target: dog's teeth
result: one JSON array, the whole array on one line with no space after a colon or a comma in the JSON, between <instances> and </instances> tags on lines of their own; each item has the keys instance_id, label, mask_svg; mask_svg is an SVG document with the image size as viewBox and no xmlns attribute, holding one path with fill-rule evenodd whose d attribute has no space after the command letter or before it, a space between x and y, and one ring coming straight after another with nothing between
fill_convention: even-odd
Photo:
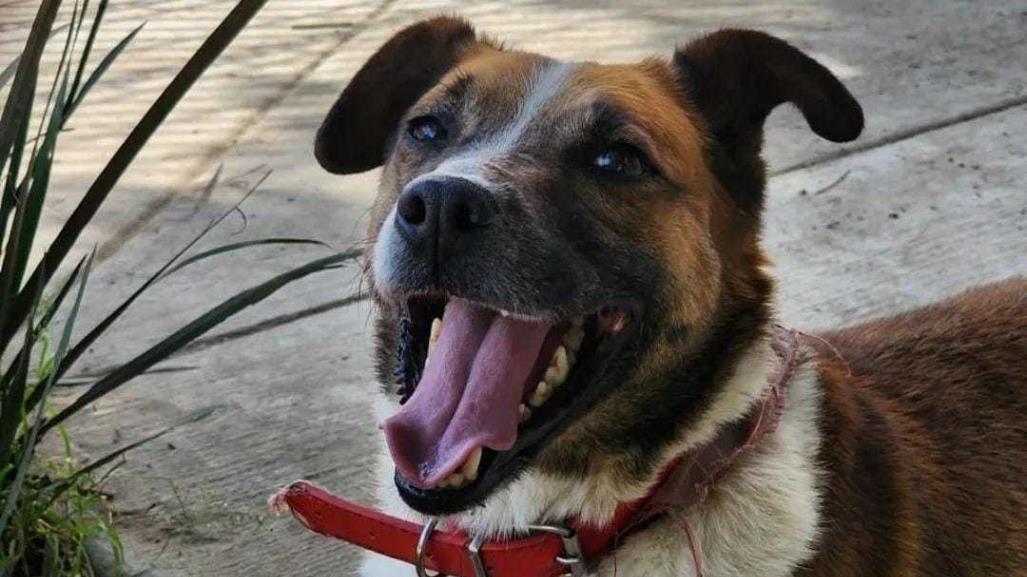
<instances>
[{"instance_id":1,"label":"dog's teeth","mask_svg":"<svg viewBox=\"0 0 1027 577\"><path fill-rule=\"evenodd\" d=\"M529 400L529 405L536 408L541 406L550 397L552 390L550 384L545 381L541 381L537 386Z\"/></svg>"},{"instance_id":2,"label":"dog's teeth","mask_svg":"<svg viewBox=\"0 0 1027 577\"><path fill-rule=\"evenodd\" d=\"M563 382L559 380L559 375L558 370L555 366L551 366L547 368L542 381L548 383L553 386L557 386Z\"/></svg>"},{"instance_id":3,"label":"dog's teeth","mask_svg":"<svg viewBox=\"0 0 1027 577\"><path fill-rule=\"evenodd\" d=\"M440 484L441 487L446 488L458 488L464 484L465 480L463 474L458 472L450 475Z\"/></svg>"},{"instance_id":4,"label":"dog's teeth","mask_svg":"<svg viewBox=\"0 0 1027 577\"><path fill-rule=\"evenodd\" d=\"M583 329L579 326L573 326L563 336L562 341L570 351L577 352L580 348L585 334Z\"/></svg>"},{"instance_id":5,"label":"dog's teeth","mask_svg":"<svg viewBox=\"0 0 1027 577\"><path fill-rule=\"evenodd\" d=\"M471 453L461 467L461 474L468 482L472 482L476 480L478 475L478 468L480 464L482 453L481 447L478 447Z\"/></svg>"},{"instance_id":6,"label":"dog's teeth","mask_svg":"<svg viewBox=\"0 0 1027 577\"><path fill-rule=\"evenodd\" d=\"M503 309L500 309L499 312L502 317L509 317L511 313L510 312Z\"/></svg>"},{"instance_id":7,"label":"dog's teeth","mask_svg":"<svg viewBox=\"0 0 1027 577\"><path fill-rule=\"evenodd\" d=\"M440 318L434 318L432 322L430 330L429 343L429 349L437 342L441 333L442 327L442 322Z\"/></svg>"},{"instance_id":8,"label":"dog's teeth","mask_svg":"<svg viewBox=\"0 0 1027 577\"><path fill-rule=\"evenodd\" d=\"M554 354L551 364L557 369L560 377L559 382L561 385L566 379L570 369L570 362L567 349L563 346L559 346Z\"/></svg>"},{"instance_id":9,"label":"dog's teeth","mask_svg":"<svg viewBox=\"0 0 1027 577\"><path fill-rule=\"evenodd\" d=\"M566 379L569 373L570 364L566 347L560 346L554 353L550 361L550 365L545 372L544 379L551 387L556 387L562 384Z\"/></svg>"},{"instance_id":10,"label":"dog's teeth","mask_svg":"<svg viewBox=\"0 0 1027 577\"><path fill-rule=\"evenodd\" d=\"M425 364L427 366L433 348L440 336L442 328L442 321L438 318L434 318L431 325L427 351L426 353Z\"/></svg>"},{"instance_id":11,"label":"dog's teeth","mask_svg":"<svg viewBox=\"0 0 1027 577\"><path fill-rule=\"evenodd\" d=\"M519 423L523 423L527 421L531 418L532 412L530 408L524 404L519 405L519 415L518 417Z\"/></svg>"}]
</instances>

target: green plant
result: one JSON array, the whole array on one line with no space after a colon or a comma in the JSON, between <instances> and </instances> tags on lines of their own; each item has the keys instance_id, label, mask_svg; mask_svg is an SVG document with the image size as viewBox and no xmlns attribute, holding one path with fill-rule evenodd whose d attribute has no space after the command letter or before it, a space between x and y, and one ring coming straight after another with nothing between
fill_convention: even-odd
<instances>
[{"instance_id":1,"label":"green plant","mask_svg":"<svg viewBox=\"0 0 1027 577\"><path fill-rule=\"evenodd\" d=\"M316 242L307 239L269 238L230 244L185 257L192 247L237 206L210 224L99 323L74 343L71 338L93 263L91 254L73 264L66 262L73 247L126 168L189 88L267 0L240 0L160 94L90 186L30 274L30 256L49 185L49 178L61 132L90 90L141 30L136 27L89 71L91 51L108 3L101 0L90 10L90 0L75 0L68 25L54 29L61 0L42 0L21 57L0 71L0 91L9 83L0 121L0 357L0 503L0 575L93 575L84 543L97 535L111 539L117 556L120 548L109 516L102 511L98 486L126 451L167 431L129 445L87 465L76 468L62 423L91 403L144 372L239 311L261 301L286 284L317 272L339 267L358 253L349 251L318 258L243 291L209 309L134 358L93 381L78 398L50 414L47 401L53 387L96 340L109 332L113 324L143 292L163 277L208 258L257 245ZM45 100L36 103L41 57L50 38L65 30L60 61ZM59 434L66 455L57 461L36 457L38 444L47 435ZM49 328L59 313L66 318L55 343ZM32 118L39 118L35 134L31 132ZM31 113L41 103L42 114ZM208 186L217 184L216 174Z\"/></svg>"}]
</instances>

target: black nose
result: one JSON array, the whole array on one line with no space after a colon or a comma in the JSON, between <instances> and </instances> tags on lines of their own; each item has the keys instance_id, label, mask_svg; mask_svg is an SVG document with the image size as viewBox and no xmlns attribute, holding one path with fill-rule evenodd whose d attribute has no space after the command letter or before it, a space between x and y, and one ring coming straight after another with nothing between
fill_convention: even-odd
<instances>
[{"instance_id":1,"label":"black nose","mask_svg":"<svg viewBox=\"0 0 1027 577\"><path fill-rule=\"evenodd\" d=\"M478 230L488 226L495 214L494 203L488 190L478 184L462 178L452 177L440 177L417 181L403 191L397 203L396 226L410 243L421 247L427 257L434 259L457 250Z\"/></svg>"}]
</instances>

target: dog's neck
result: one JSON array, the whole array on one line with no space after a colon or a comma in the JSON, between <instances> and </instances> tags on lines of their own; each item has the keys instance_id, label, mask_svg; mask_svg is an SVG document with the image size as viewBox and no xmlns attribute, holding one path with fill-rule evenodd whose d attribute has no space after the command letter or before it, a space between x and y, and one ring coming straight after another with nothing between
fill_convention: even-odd
<instances>
[{"instance_id":1,"label":"dog's neck","mask_svg":"<svg viewBox=\"0 0 1027 577\"><path fill-rule=\"evenodd\" d=\"M658 519L626 538L614 554L602 561L597 574L623 577L672 575L676 577L696 575L695 556L682 529L682 520L693 532L705 576L753 574L739 563L768 569L763 575L784 575L809 555L819 519L815 461L818 444L819 395L815 371L800 355L784 399L785 410L776 429L767 432L754 450L739 457L719 479L702 506ZM530 471L494 496L482 507L454 518L467 531L495 536L509 535L537 522L561 522L571 518L600 523L610 520L622 503L642 498L652 489L653 481L625 487L600 474L581 479L567 479ZM724 427L752 411L772 385L781 358L773 349L770 322L767 331L736 356L724 385L715 393L701 419L664 452L661 470L680 456L713 441ZM401 503L388 482L381 493L385 510L416 520L422 520ZM383 480L392 476L387 459L383 460ZM391 574L370 572L366 575Z\"/></svg>"},{"instance_id":2,"label":"dog's neck","mask_svg":"<svg viewBox=\"0 0 1027 577\"><path fill-rule=\"evenodd\" d=\"M594 467L591 474L573 478L531 470L489 499L484 506L456 516L455 520L468 531L493 536L514 533L533 523L559 523L571 518L598 525L607 524L622 504L643 499L653 488L661 472L667 470L674 461L707 445L719 443L718 436L732 425L736 426L754 413L772 385L781 364L780 357L773 349L774 324L768 320L765 325L747 334L742 342L728 342L731 337L721 337L712 341L693 357L693 364L684 364L673 372L691 380L703 376L722 380L711 388L710 398L703 403L704 409L691 422L681 423L677 437L664 446L657 457L659 464L650 476L626 483L621 475L605 474L605 467Z\"/></svg>"}]
</instances>

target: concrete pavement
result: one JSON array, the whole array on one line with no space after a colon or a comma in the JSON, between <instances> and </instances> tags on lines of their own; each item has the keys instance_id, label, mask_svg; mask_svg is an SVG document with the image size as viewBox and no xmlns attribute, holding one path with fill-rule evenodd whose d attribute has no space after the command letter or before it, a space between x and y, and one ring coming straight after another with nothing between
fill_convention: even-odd
<instances>
[{"instance_id":1,"label":"concrete pavement","mask_svg":"<svg viewBox=\"0 0 1027 577\"><path fill-rule=\"evenodd\" d=\"M458 12L511 45L566 58L623 61L670 53L674 45L716 27L743 26L768 30L809 51L841 76L864 106L868 124L863 138L843 147L817 140L794 110L775 111L768 124L766 151L772 169L765 237L779 270L781 318L804 329L830 326L925 303L958 289L1015 274L1027 274L1027 135L1027 78L1027 11L1018 2L886 1L728 2L674 3L640 0L617 3L592 0L459 3L443 0L271 2L188 97L128 173L88 237L107 257L94 274L83 327L106 312L211 218L226 209L268 168L273 171L260 192L243 206L248 221L229 220L203 246L265 236L311 236L340 247L359 241L375 183L375 173L342 178L322 173L311 156L312 133L348 77L396 29L429 13ZM350 575L353 550L307 534L290 520L265 518L262 499L276 487L300 476L358 499L370 498L369 476L377 434L370 415L369 307L345 299L360 287L357 271L354 267L306 279L242 314L152 375L129 384L72 423L73 436L84 455L96 455L175 422L199 407L215 407L214 415L133 453L111 484L131 564L156 576ZM61 142L53 208L45 221L50 234L130 126L231 3L151 0L111 4L107 47L144 18L149 23L108 79L86 102ZM78 372L88 373L121 362L224 297L325 251L311 248L259 249L197 265L161 283L84 360ZM0 2L0 64L11 57L36 2ZM198 191L220 165L223 184L204 197Z\"/></svg>"}]
</instances>

